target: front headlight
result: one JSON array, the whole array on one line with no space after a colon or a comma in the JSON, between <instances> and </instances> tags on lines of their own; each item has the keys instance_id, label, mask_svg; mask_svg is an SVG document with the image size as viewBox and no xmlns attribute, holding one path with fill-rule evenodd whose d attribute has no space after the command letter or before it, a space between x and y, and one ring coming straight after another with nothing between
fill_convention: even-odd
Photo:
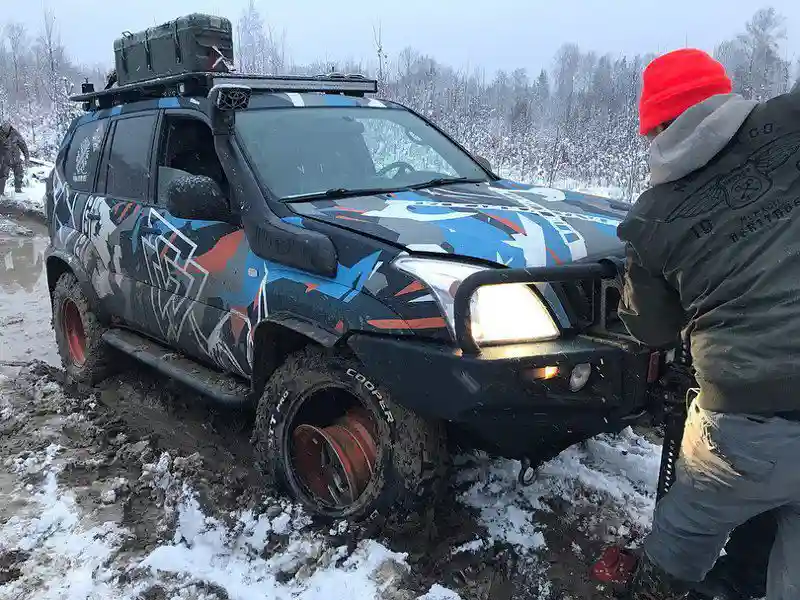
<instances>
[{"instance_id":1,"label":"front headlight","mask_svg":"<svg viewBox=\"0 0 800 600\"><path fill-rule=\"evenodd\" d=\"M525 284L501 284L479 287L470 302L471 330L477 343L491 343L521 341L539 341L557 338L559 334L558 328L540 297ZM441 307L451 332L454 333L454 299L460 283L469 276L487 268L457 262L406 256L401 256L393 262L397 268L410 274L428 286Z\"/></svg>"}]
</instances>

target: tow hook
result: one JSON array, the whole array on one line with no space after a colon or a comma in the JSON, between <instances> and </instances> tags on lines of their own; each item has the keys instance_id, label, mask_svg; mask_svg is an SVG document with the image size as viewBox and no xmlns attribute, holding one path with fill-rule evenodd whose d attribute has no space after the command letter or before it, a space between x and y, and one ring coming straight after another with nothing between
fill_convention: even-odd
<instances>
[{"instance_id":1,"label":"tow hook","mask_svg":"<svg viewBox=\"0 0 800 600\"><path fill-rule=\"evenodd\" d=\"M530 459L526 457L521 460L521 465L518 477L518 483L521 485L526 487L531 485L535 479L536 471L531 465Z\"/></svg>"}]
</instances>

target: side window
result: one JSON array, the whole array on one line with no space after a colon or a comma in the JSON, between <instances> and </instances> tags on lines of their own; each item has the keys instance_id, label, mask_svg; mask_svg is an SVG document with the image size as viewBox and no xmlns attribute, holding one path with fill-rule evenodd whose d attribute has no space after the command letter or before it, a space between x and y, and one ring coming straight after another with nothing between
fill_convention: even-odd
<instances>
[{"instance_id":1,"label":"side window","mask_svg":"<svg viewBox=\"0 0 800 600\"><path fill-rule=\"evenodd\" d=\"M107 169L106 194L113 197L137 200L146 200L150 177L150 155L156 119L155 113L117 120L111 144Z\"/></svg>"},{"instance_id":2,"label":"side window","mask_svg":"<svg viewBox=\"0 0 800 600\"><path fill-rule=\"evenodd\" d=\"M104 137L108 128L108 122L106 118L81 125L75 130L66 155L65 166L65 174L67 181L71 188L78 191L91 192L94 181L98 163L100 158Z\"/></svg>"},{"instance_id":3,"label":"side window","mask_svg":"<svg viewBox=\"0 0 800 600\"><path fill-rule=\"evenodd\" d=\"M167 187L174 178L186 174L210 177L219 185L225 195L228 196L228 184L220 161L216 153L212 131L206 123L196 118L168 114L164 122L158 158L158 203L164 205Z\"/></svg>"}]
</instances>

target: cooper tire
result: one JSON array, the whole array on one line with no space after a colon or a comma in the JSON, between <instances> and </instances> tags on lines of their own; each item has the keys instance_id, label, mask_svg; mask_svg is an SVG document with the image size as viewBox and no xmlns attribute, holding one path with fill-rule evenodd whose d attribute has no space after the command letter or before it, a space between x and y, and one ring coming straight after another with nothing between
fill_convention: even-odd
<instances>
[{"instance_id":1,"label":"cooper tire","mask_svg":"<svg viewBox=\"0 0 800 600\"><path fill-rule=\"evenodd\" d=\"M112 350L102 340L102 335L105 330L86 299L75 276L71 273L63 273L58 280L52 295L53 323L57 345L62 364L69 381L78 383L93 384L106 378L110 373L110 354Z\"/></svg>"},{"instance_id":2,"label":"cooper tire","mask_svg":"<svg viewBox=\"0 0 800 600\"><path fill-rule=\"evenodd\" d=\"M270 378L258 405L253 439L258 469L279 489L286 492L313 514L328 519L362 519L368 517L397 515L418 509L422 500L430 504L441 490L448 457L444 427L439 423L433 423L392 402L387 391L368 380L361 372L362 366L353 358L315 348L308 348L289 356ZM350 395L367 411L376 424L378 451L375 471L365 489L354 503L342 508L324 505L317 501L295 472L292 456L292 435L297 425L297 414L313 395L326 390L338 390Z\"/></svg>"}]
</instances>

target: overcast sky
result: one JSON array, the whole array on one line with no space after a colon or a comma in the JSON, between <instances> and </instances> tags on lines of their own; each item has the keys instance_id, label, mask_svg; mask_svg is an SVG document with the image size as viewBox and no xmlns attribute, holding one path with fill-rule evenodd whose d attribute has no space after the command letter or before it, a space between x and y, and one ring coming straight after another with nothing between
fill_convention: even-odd
<instances>
[{"instance_id":1,"label":"overcast sky","mask_svg":"<svg viewBox=\"0 0 800 600\"><path fill-rule=\"evenodd\" d=\"M667 51L687 44L709 50L718 42L743 30L745 22L759 7L772 5L787 18L788 39L784 45L788 58L800 58L800 0L775 0L763 3L756 0L335 0L260 0L256 5L277 31L285 30L290 59L301 64L316 59L371 58L374 53L373 26L381 24L385 49L393 58L407 44L455 67L483 67L487 73L524 67L534 72L543 67L550 68L555 50L564 42L575 42L585 49L621 54ZM10 17L26 24L33 33L41 27L43 6L49 6L55 13L63 41L72 57L84 64L112 63L113 41L124 30L136 31L194 11L228 16L235 24L247 0L1 0L0 22Z\"/></svg>"}]
</instances>

